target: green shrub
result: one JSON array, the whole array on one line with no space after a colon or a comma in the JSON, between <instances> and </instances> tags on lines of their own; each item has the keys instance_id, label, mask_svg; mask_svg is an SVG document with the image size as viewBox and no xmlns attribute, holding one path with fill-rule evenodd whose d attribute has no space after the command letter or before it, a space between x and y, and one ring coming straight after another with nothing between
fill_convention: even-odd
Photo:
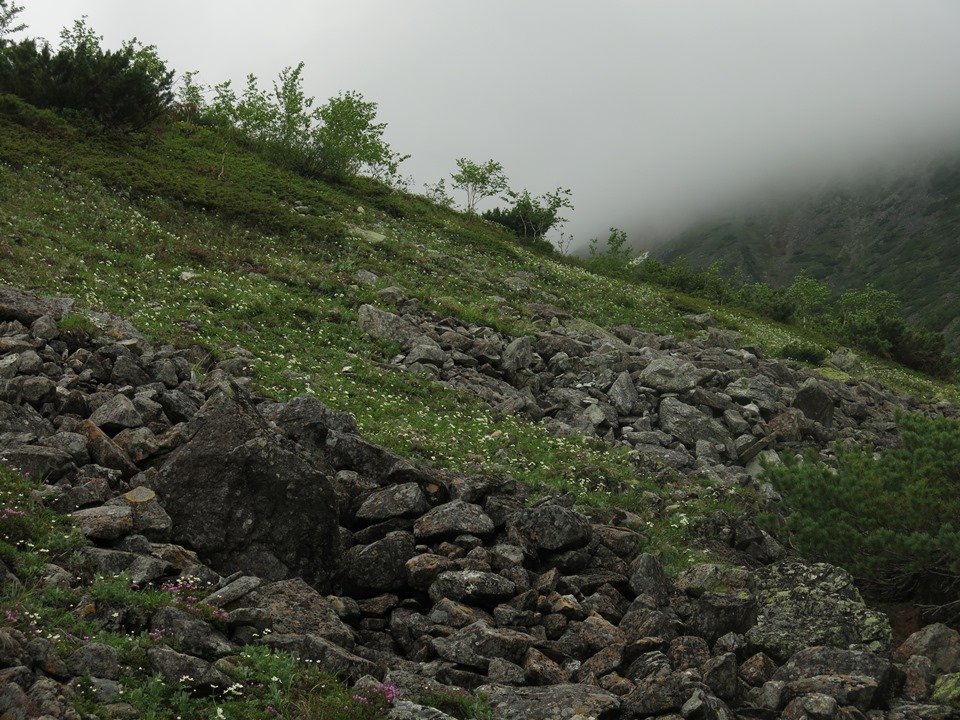
<instances>
[{"instance_id":1,"label":"green shrub","mask_svg":"<svg viewBox=\"0 0 960 720\"><path fill-rule=\"evenodd\" d=\"M100 45L100 39L79 20L72 30L63 30L61 48L55 53L49 44L30 39L15 43L0 43L0 91L14 94L39 108L67 109L85 112L108 129L135 130L143 128L161 116L172 101L173 71L168 71L152 46L143 46L133 41L124 44L119 51L104 50Z\"/></svg>"},{"instance_id":2,"label":"green shrub","mask_svg":"<svg viewBox=\"0 0 960 720\"><path fill-rule=\"evenodd\" d=\"M956 530L960 511L960 422L942 417L929 418L916 414L901 414L897 419L903 447L884 451L876 458L870 448L845 451L838 447L838 469L827 468L812 451L805 458L786 456L783 466L767 466L766 475L780 491L791 513L784 528L791 541L806 556L844 566L856 576L866 591L877 597L906 598L919 587L935 594L960 575L960 533Z\"/></svg>"},{"instance_id":3,"label":"green shrub","mask_svg":"<svg viewBox=\"0 0 960 720\"><path fill-rule=\"evenodd\" d=\"M792 359L817 365L827 358L829 353L826 349L816 345L800 342L792 342L785 345L775 353L777 357Z\"/></svg>"}]
</instances>

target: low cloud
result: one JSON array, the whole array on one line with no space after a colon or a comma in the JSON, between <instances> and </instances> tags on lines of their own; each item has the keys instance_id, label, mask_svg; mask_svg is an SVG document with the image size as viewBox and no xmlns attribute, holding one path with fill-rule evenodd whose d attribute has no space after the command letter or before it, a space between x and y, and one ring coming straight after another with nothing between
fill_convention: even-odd
<instances>
[{"instance_id":1,"label":"low cloud","mask_svg":"<svg viewBox=\"0 0 960 720\"><path fill-rule=\"evenodd\" d=\"M59 28L84 14L111 47L134 36L157 47L176 70L200 70L200 79L212 84L230 78L240 85L249 72L268 82L283 68L305 60L305 90L321 100L351 88L377 102L393 148L413 156L404 167L419 187L452 173L456 157L501 161L514 187L539 194L560 186L572 188L576 210L567 229L579 245L617 225L642 245L709 214L873 168L930 156L960 146L960 43L956 43L960 4L944 0L844 0L719 1L657 0L602 0L590 4L574 0L488 0L480 4L439 0L263 3L177 0L152 5L121 0L47 0L24 11L30 34L56 39Z\"/></svg>"}]
</instances>

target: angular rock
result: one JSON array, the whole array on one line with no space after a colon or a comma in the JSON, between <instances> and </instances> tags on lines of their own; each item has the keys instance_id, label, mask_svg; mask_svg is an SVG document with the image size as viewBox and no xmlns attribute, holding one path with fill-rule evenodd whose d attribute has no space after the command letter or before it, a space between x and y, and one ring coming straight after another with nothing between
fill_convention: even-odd
<instances>
[{"instance_id":1,"label":"angular rock","mask_svg":"<svg viewBox=\"0 0 960 720\"><path fill-rule=\"evenodd\" d=\"M71 455L63 450L55 447L28 445L22 445L6 448L0 448L0 455L5 465L16 469L39 482L54 483L59 480L74 468Z\"/></svg>"},{"instance_id":2,"label":"angular rock","mask_svg":"<svg viewBox=\"0 0 960 720\"><path fill-rule=\"evenodd\" d=\"M105 432L89 420L84 420L81 427L87 439L87 451L94 462L105 467L121 471L124 477L131 477L138 472L138 468L120 447L115 444Z\"/></svg>"},{"instance_id":3,"label":"angular rock","mask_svg":"<svg viewBox=\"0 0 960 720\"><path fill-rule=\"evenodd\" d=\"M211 660L233 653L237 649L225 636L195 614L174 606L167 606L156 612L150 622L151 630L165 632L178 639L180 650L186 654Z\"/></svg>"},{"instance_id":4,"label":"angular rock","mask_svg":"<svg viewBox=\"0 0 960 720\"><path fill-rule=\"evenodd\" d=\"M97 540L113 540L133 532L133 510L127 506L101 506L76 511L71 514L81 534L85 537Z\"/></svg>"},{"instance_id":5,"label":"angular rock","mask_svg":"<svg viewBox=\"0 0 960 720\"><path fill-rule=\"evenodd\" d=\"M800 411L809 419L820 424L826 428L831 427L834 413L834 404L833 400L820 383L814 377L803 382L793 399L792 406Z\"/></svg>"},{"instance_id":6,"label":"angular rock","mask_svg":"<svg viewBox=\"0 0 960 720\"><path fill-rule=\"evenodd\" d=\"M364 546L353 546L343 556L344 581L351 587L363 593L397 590L403 587L407 576L406 563L416 554L414 537L408 532L404 531L389 532L383 539Z\"/></svg>"},{"instance_id":7,"label":"angular rock","mask_svg":"<svg viewBox=\"0 0 960 720\"><path fill-rule=\"evenodd\" d=\"M408 350L418 344L437 344L426 337L422 331L414 324L395 314L380 310L372 305L364 304L358 310L358 323L360 328L368 334L395 342L402 346L404 350Z\"/></svg>"},{"instance_id":8,"label":"angular rock","mask_svg":"<svg viewBox=\"0 0 960 720\"><path fill-rule=\"evenodd\" d=\"M702 412L696 408L673 397L666 397L661 401L659 411L661 428L675 437L689 447L695 446L698 440L703 440L732 449L733 445L733 440L726 428L718 421Z\"/></svg>"},{"instance_id":9,"label":"angular rock","mask_svg":"<svg viewBox=\"0 0 960 720\"><path fill-rule=\"evenodd\" d=\"M595 719L616 717L622 703L616 695L594 686L575 684L559 684L543 687L511 687L500 685L483 685L476 691L486 697L498 720L555 720L559 718L588 718Z\"/></svg>"},{"instance_id":10,"label":"angular rock","mask_svg":"<svg viewBox=\"0 0 960 720\"><path fill-rule=\"evenodd\" d=\"M242 605L257 607L270 618L270 627L273 632L283 634L313 634L321 636L351 651L355 644L354 633L340 618L333 603L298 577L266 584L244 596Z\"/></svg>"},{"instance_id":11,"label":"angular rock","mask_svg":"<svg viewBox=\"0 0 960 720\"><path fill-rule=\"evenodd\" d=\"M153 485L174 522L172 538L208 558L214 568L227 574L239 570L270 580L298 574L317 587L328 586L337 567L340 550L337 502L328 473L283 441L254 409L224 396L207 403L204 413L191 423L190 440L174 452L160 470Z\"/></svg>"},{"instance_id":12,"label":"angular rock","mask_svg":"<svg viewBox=\"0 0 960 720\"><path fill-rule=\"evenodd\" d=\"M220 694L232 684L232 680L226 675L217 670L207 661L186 654L178 653L164 645L147 649L147 656L151 667L162 676L168 685L188 690L191 694L201 697Z\"/></svg>"},{"instance_id":13,"label":"angular rock","mask_svg":"<svg viewBox=\"0 0 960 720\"><path fill-rule=\"evenodd\" d=\"M118 394L92 413L89 420L106 433L113 434L125 429L138 427L143 424L142 418L131 400L124 395Z\"/></svg>"},{"instance_id":14,"label":"angular rock","mask_svg":"<svg viewBox=\"0 0 960 720\"><path fill-rule=\"evenodd\" d=\"M507 521L508 535L519 545L528 547L533 551L541 550L554 551L580 547L587 544L591 536L591 525L588 519L581 514L557 504L548 503L531 508L525 509L510 516Z\"/></svg>"},{"instance_id":15,"label":"angular rock","mask_svg":"<svg viewBox=\"0 0 960 720\"><path fill-rule=\"evenodd\" d=\"M363 503L354 516L358 519L371 522L380 521L395 517L411 517L421 515L429 510L429 504L426 496L416 482L410 482L389 487L371 494Z\"/></svg>"},{"instance_id":16,"label":"angular rock","mask_svg":"<svg viewBox=\"0 0 960 720\"><path fill-rule=\"evenodd\" d=\"M822 563L808 564L786 561L755 570L751 589L758 602L758 624L746 631L746 639L753 652L762 651L778 662L783 662L802 649L818 645L847 649L852 645L861 645L882 653L890 650L892 635L888 619L881 613L870 610L865 606L850 574L842 569Z\"/></svg>"},{"instance_id":17,"label":"angular rock","mask_svg":"<svg viewBox=\"0 0 960 720\"><path fill-rule=\"evenodd\" d=\"M413 528L414 536L419 540L426 540L444 536L452 537L463 534L483 536L491 534L494 530L494 523L486 514L480 506L460 500L453 500L430 510L416 521Z\"/></svg>"},{"instance_id":18,"label":"angular rock","mask_svg":"<svg viewBox=\"0 0 960 720\"><path fill-rule=\"evenodd\" d=\"M679 361L670 357L653 359L639 375L638 381L641 385L654 389L661 393L682 393L690 390L704 382L715 373L711 371L698 368L691 363Z\"/></svg>"},{"instance_id":19,"label":"angular rock","mask_svg":"<svg viewBox=\"0 0 960 720\"><path fill-rule=\"evenodd\" d=\"M429 589L430 598L435 601L444 598L482 603L496 603L512 597L516 589L515 583L499 575L487 572L468 570L461 571L451 571L440 573Z\"/></svg>"},{"instance_id":20,"label":"angular rock","mask_svg":"<svg viewBox=\"0 0 960 720\"><path fill-rule=\"evenodd\" d=\"M440 657L459 664L486 670L491 660L495 658L500 658L519 664L523 659L533 640L529 635L512 630L492 627L484 621L479 621L461 629L447 637L434 638L433 645Z\"/></svg>"},{"instance_id":21,"label":"angular rock","mask_svg":"<svg viewBox=\"0 0 960 720\"><path fill-rule=\"evenodd\" d=\"M931 662L931 671L936 674L960 672L960 633L941 623L935 623L925 627L909 636L896 650L893 655L893 659L898 662L905 662L912 656L920 656L928 658Z\"/></svg>"}]
</instances>

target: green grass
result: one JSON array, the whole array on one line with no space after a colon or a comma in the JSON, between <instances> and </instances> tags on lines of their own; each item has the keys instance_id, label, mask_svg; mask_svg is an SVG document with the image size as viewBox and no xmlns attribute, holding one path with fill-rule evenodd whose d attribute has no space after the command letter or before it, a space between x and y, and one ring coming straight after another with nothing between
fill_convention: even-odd
<instances>
[{"instance_id":1,"label":"green grass","mask_svg":"<svg viewBox=\"0 0 960 720\"><path fill-rule=\"evenodd\" d=\"M644 331L688 337L696 331L681 316L706 310L770 354L796 343L827 347L830 341L746 313L629 280L629 273L602 274L583 262L520 243L503 228L361 178L340 185L315 182L275 167L237 140L205 127L176 124L137 138L102 138L55 115L0 97L0 280L42 293L75 298L76 309L60 326L73 332L98 333L83 311L105 311L127 317L155 344L198 345L214 358L239 345L257 356L255 382L260 392L281 399L309 392L335 410L353 413L365 438L437 468L484 473L509 473L536 492L574 492L580 507L600 516L615 506L637 513L647 550L658 553L672 573L711 556L694 541L696 524L720 510L741 512L754 501L745 490L716 487L701 478L663 475L628 452L591 437L551 437L540 424L492 413L480 400L388 365L397 347L362 334L356 323L359 306L376 301L378 289L397 285L431 311L513 335L531 334L539 328L526 306L544 303L603 329L626 323ZM171 589L130 587L128 578L92 578L74 552L81 541L66 521L45 510L35 501L36 484L0 467L0 507L14 510L0 525L0 557L25 583L0 599L22 629L27 618L70 650L69 637L94 636L119 648L132 667L154 640L138 622L162 604L178 602ZM286 713L328 718L359 717L344 686L287 657L253 648L231 661L244 697L217 701L230 717L266 717L269 705ZM125 678L126 697L144 717L216 717L216 709L147 675ZM99 617L82 618L70 613L79 590L33 592L47 556L74 570L85 593L108 615L122 613L127 626L113 629ZM957 398L957 388L865 358L868 369L886 384L925 397ZM472 699L459 709L463 717L486 717L483 704ZM658 514L647 498L652 491L667 499L669 511ZM373 287L356 281L360 269L379 276Z\"/></svg>"}]
</instances>

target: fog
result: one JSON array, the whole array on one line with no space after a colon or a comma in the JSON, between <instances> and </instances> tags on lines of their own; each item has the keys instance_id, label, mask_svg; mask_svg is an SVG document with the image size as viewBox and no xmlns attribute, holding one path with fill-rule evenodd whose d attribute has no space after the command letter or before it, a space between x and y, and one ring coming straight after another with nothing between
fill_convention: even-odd
<instances>
[{"instance_id":1,"label":"fog","mask_svg":"<svg viewBox=\"0 0 960 720\"><path fill-rule=\"evenodd\" d=\"M200 81L211 85L229 78L241 85L249 72L268 84L284 68L305 60L304 88L320 102L342 90L356 90L379 105L379 119L388 124L386 138L395 151L413 155L402 167L418 190L455 170L456 157L501 161L513 187L539 194L562 186L572 190L575 209L566 228L577 246L615 226L625 229L640 247L713 213L791 193L876 167L932 156L960 145L960 4L952 0L780 0L771 3L758 0L483 0L382 0L253 2L214 0L145 3L128 0L44 0L31 2L20 17L30 26L25 34L58 42L59 29L83 15L111 48L132 37L157 46L161 56L179 73L198 69ZM497 204L488 198L479 209Z\"/></svg>"}]
</instances>

